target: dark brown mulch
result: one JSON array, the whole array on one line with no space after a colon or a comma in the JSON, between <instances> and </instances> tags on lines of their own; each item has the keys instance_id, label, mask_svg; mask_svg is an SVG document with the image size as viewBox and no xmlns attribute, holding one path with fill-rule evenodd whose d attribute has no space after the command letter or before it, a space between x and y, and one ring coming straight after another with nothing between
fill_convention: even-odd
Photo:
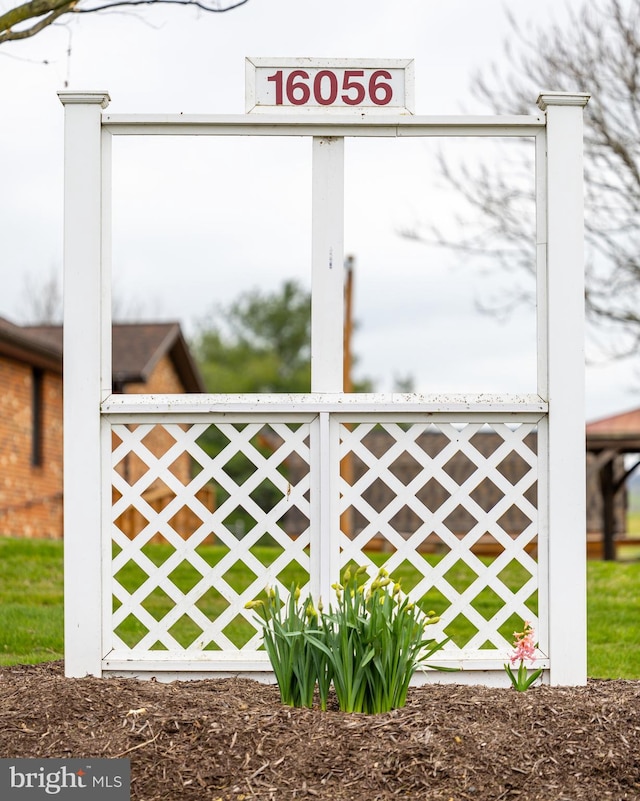
<instances>
[{"instance_id":1,"label":"dark brown mulch","mask_svg":"<svg viewBox=\"0 0 640 801\"><path fill-rule=\"evenodd\" d=\"M628 801L640 799L640 681L591 681L586 688L535 688L526 693L475 686L431 685L411 690L406 708L377 716L290 709L280 704L277 688L242 679L215 679L167 684L126 679L65 679L62 663L0 668L0 757L129 757L131 762L133 800L284 801L291 799L324 799L328 801L404 799L427 801L501 800L536 801Z\"/></svg>"}]
</instances>

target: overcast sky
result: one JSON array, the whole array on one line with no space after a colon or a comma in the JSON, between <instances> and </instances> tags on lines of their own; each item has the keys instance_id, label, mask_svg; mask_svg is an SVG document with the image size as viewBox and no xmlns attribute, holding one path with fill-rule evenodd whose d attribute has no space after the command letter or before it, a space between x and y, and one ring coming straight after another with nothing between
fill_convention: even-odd
<instances>
[{"instance_id":1,"label":"overcast sky","mask_svg":"<svg viewBox=\"0 0 640 801\"><path fill-rule=\"evenodd\" d=\"M0 314L19 323L25 317L25 282L42 281L62 267L62 108L55 92L63 87L109 91L111 112L244 113L245 56L379 58L415 58L415 111L419 114L486 112L471 95L472 76L495 60L504 63L502 44L509 31L504 2L497 0L322 0L254 0L230 13L208 15L185 9L162 8L87 16L44 32L29 41L0 46L0 242ZM179 319L190 334L218 303L227 303L246 289L274 290L288 277L310 285L311 147L308 139L150 139L117 137L114 146L114 286L121 303L149 317ZM419 391L535 391L535 332L533 312L521 311L504 324L476 312L476 302L501 291L505 275L493 275L454 255L401 238L398 230L417 221L434 221L448 227L459 208L455 196L441 185L435 165L437 140L348 140L346 144L345 251L355 256L355 315L359 325L355 341L359 374L373 378L379 390L392 389L394 377L413 376ZM640 379L624 365L587 369L587 414L590 419L634 407ZM557 0L521 0L507 4L516 19L534 24L564 17ZM452 153L473 160L491 143L451 142Z\"/></svg>"}]
</instances>

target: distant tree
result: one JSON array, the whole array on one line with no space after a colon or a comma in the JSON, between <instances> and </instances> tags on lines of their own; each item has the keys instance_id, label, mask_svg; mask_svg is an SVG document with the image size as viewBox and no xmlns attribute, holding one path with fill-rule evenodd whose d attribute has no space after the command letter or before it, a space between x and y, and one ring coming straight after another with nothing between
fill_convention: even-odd
<instances>
[{"instance_id":1,"label":"distant tree","mask_svg":"<svg viewBox=\"0 0 640 801\"><path fill-rule=\"evenodd\" d=\"M205 382L210 391L219 393L240 392L308 392L310 388L310 295L294 281L286 281L280 290L268 294L255 289L245 293L226 307L216 307L212 316L201 324L201 330L195 341L195 350Z\"/></svg>"},{"instance_id":2,"label":"distant tree","mask_svg":"<svg viewBox=\"0 0 640 801\"><path fill-rule=\"evenodd\" d=\"M475 94L496 113L525 114L539 111L534 104L540 91L590 92L592 97L585 111L585 151L586 301L592 332L605 334L617 355L639 353L640 341L640 3L635 0L595 0L568 14L567 23L521 28L511 19L512 32L504 46L506 58L475 79ZM532 147L521 147L520 158L460 164L442 157L440 168L446 184L454 188L470 212L457 221L460 237L454 242L450 233L425 225L409 231L408 235L456 248L470 254L487 257L491 265L505 267L511 276L534 274L534 222L532 186L519 181L521 173L534 174ZM484 300L490 311L510 311L521 302L530 300L532 283L516 279L503 297Z\"/></svg>"},{"instance_id":3,"label":"distant tree","mask_svg":"<svg viewBox=\"0 0 640 801\"><path fill-rule=\"evenodd\" d=\"M48 275L43 278L38 278L31 273L25 274L22 295L22 312L20 316L26 324L35 325L60 324L63 316L62 295L59 273L56 269L51 269Z\"/></svg>"},{"instance_id":4,"label":"distant tree","mask_svg":"<svg viewBox=\"0 0 640 801\"><path fill-rule=\"evenodd\" d=\"M59 270L52 268L45 277L29 272L24 277L19 319L25 324L32 325L57 325L63 323L63 306L61 276ZM137 321L159 319L165 316L158 310L160 305L158 298L150 298L147 294L145 303L126 295L114 284L112 298L112 316L114 322ZM155 311L150 305L156 306Z\"/></svg>"},{"instance_id":5,"label":"distant tree","mask_svg":"<svg viewBox=\"0 0 640 801\"><path fill-rule=\"evenodd\" d=\"M411 393L415 392L415 380L413 375L411 374L400 375L396 374L393 380L393 391L400 393Z\"/></svg>"},{"instance_id":6,"label":"distant tree","mask_svg":"<svg viewBox=\"0 0 640 801\"><path fill-rule=\"evenodd\" d=\"M30 38L65 16L92 13L124 7L130 8L148 5L168 4L194 7L212 13L221 13L232 10L245 4L249 0L167 0L31 0L0 12L0 44L7 42Z\"/></svg>"},{"instance_id":7,"label":"distant tree","mask_svg":"<svg viewBox=\"0 0 640 801\"><path fill-rule=\"evenodd\" d=\"M227 306L216 306L211 316L202 321L193 345L208 391L219 393L254 393L309 392L311 384L311 295L295 281L287 279L277 291L269 293L254 289L244 293ZM354 382L354 391L370 391L371 383L367 378Z\"/></svg>"}]
</instances>

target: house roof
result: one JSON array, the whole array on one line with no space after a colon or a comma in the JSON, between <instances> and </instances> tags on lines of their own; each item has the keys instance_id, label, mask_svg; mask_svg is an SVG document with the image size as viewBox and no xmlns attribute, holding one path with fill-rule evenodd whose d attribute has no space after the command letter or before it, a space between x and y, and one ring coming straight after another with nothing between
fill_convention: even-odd
<instances>
[{"instance_id":1,"label":"house roof","mask_svg":"<svg viewBox=\"0 0 640 801\"><path fill-rule=\"evenodd\" d=\"M54 343L36 339L25 329L12 323L0 316L0 355L58 373L62 373L62 348Z\"/></svg>"},{"instance_id":2,"label":"house roof","mask_svg":"<svg viewBox=\"0 0 640 801\"><path fill-rule=\"evenodd\" d=\"M112 332L113 383L125 384L146 382L159 360L166 355L170 356L186 392L205 392L202 378L177 321L158 323L114 323ZM0 353L61 372L62 364L63 334L61 325L18 326L0 318ZM42 363L47 356L49 363Z\"/></svg>"},{"instance_id":3,"label":"house roof","mask_svg":"<svg viewBox=\"0 0 640 801\"><path fill-rule=\"evenodd\" d=\"M640 452L640 407L629 411L593 421L587 424L586 431L588 449L595 449L614 448L621 452Z\"/></svg>"},{"instance_id":4,"label":"house roof","mask_svg":"<svg viewBox=\"0 0 640 801\"><path fill-rule=\"evenodd\" d=\"M113 380L125 383L146 382L160 358L166 354L170 355L186 392L205 392L204 382L181 330L179 322L167 323L114 323L112 340Z\"/></svg>"}]
</instances>

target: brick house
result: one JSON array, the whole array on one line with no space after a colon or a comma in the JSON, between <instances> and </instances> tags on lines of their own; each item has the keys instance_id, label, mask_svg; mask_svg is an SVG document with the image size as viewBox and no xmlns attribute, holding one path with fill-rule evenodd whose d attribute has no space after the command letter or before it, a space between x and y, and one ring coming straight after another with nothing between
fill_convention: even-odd
<instances>
[{"instance_id":1,"label":"brick house","mask_svg":"<svg viewBox=\"0 0 640 801\"><path fill-rule=\"evenodd\" d=\"M63 449L62 396L62 326L18 326L0 317L0 536L61 538L63 531L62 511L63 489L62 455ZM113 324L113 384L115 392L146 393L171 393L204 392L203 381L177 322Z\"/></svg>"}]
</instances>

